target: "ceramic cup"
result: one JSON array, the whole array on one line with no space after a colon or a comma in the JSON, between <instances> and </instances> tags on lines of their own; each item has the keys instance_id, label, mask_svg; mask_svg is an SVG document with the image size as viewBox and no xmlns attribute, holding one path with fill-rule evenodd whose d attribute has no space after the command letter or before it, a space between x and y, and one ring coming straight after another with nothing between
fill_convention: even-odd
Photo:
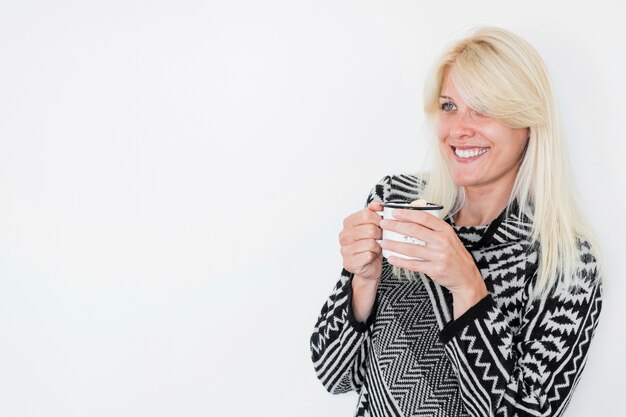
<instances>
[{"instance_id":1,"label":"ceramic cup","mask_svg":"<svg viewBox=\"0 0 626 417\"><path fill-rule=\"evenodd\" d=\"M385 219L397 220L392 216L392 211L395 209L403 209L427 211L429 213L437 217L444 206L428 203L428 205L421 207L410 206L408 202L393 202L389 202L383 203L384 210L375 212ZM422 246L425 246L425 242L414 237L405 235L392 231L383 229L383 239L415 244ZM382 252L383 257L395 256L406 259L423 260L423 259L409 256L385 249ZM380 243L380 240L376 241Z\"/></svg>"}]
</instances>

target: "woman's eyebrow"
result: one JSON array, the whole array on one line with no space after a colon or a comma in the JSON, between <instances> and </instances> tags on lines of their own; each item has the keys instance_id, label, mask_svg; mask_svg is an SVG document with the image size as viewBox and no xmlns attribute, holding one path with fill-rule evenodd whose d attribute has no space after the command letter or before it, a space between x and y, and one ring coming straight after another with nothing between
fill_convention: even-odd
<instances>
[{"instance_id":1,"label":"woman's eyebrow","mask_svg":"<svg viewBox=\"0 0 626 417\"><path fill-rule=\"evenodd\" d=\"M451 97L442 95L442 96L439 97L443 99L453 100Z\"/></svg>"}]
</instances>

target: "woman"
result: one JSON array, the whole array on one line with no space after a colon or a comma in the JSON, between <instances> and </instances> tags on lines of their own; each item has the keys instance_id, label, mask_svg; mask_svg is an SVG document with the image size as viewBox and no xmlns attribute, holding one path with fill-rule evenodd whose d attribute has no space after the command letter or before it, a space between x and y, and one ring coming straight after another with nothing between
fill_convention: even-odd
<instances>
[{"instance_id":1,"label":"woman","mask_svg":"<svg viewBox=\"0 0 626 417\"><path fill-rule=\"evenodd\" d=\"M365 208L347 217L339 237L344 268L332 294L324 305L311 338L312 357L317 375L329 392L359 391L358 416L561 416L580 377L601 308L601 274L595 240L575 202L570 186L552 90L544 65L534 49L516 35L501 29L485 26L449 47L436 64L426 84L425 110L436 134L438 156L429 174L385 176L371 191ZM411 201L418 198L444 205L440 218L421 211L395 210L396 220L383 220L374 212L382 209L381 201ZM393 230L427 242L425 246L382 240L382 230ZM381 247L424 260L382 257Z\"/></svg>"}]
</instances>

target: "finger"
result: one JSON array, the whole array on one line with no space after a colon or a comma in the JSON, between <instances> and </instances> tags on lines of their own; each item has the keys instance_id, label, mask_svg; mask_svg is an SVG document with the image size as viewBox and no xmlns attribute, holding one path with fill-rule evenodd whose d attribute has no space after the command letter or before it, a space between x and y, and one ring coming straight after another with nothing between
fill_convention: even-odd
<instances>
[{"instance_id":1,"label":"finger","mask_svg":"<svg viewBox=\"0 0 626 417\"><path fill-rule=\"evenodd\" d=\"M375 199L368 204L368 208L371 209L377 210L381 210L384 208L383 205L382 201L378 199Z\"/></svg>"},{"instance_id":2,"label":"finger","mask_svg":"<svg viewBox=\"0 0 626 417\"><path fill-rule=\"evenodd\" d=\"M429 243L433 245L439 242L442 237L440 232L435 231L420 224L409 221L401 221L386 219L380 223L381 230L390 230L398 233L416 238Z\"/></svg>"},{"instance_id":3,"label":"finger","mask_svg":"<svg viewBox=\"0 0 626 417\"><path fill-rule=\"evenodd\" d=\"M339 240L341 245L346 245L350 244L355 241L363 239L369 239L380 240L382 237L382 229L374 224L365 224L363 225L353 226L343 230L340 234L340 238Z\"/></svg>"},{"instance_id":4,"label":"finger","mask_svg":"<svg viewBox=\"0 0 626 417\"><path fill-rule=\"evenodd\" d=\"M340 232L339 237L339 242L341 246L346 246L351 244L359 240L365 239L380 240L382 237L382 230L377 226L373 224L362 224L364 225L352 226L345 228Z\"/></svg>"},{"instance_id":5,"label":"finger","mask_svg":"<svg viewBox=\"0 0 626 417\"><path fill-rule=\"evenodd\" d=\"M341 252L342 256L347 257L352 257L359 254L366 252L371 252L377 255L378 254L382 253L382 249L376 240L372 239L363 239L341 247Z\"/></svg>"},{"instance_id":6,"label":"finger","mask_svg":"<svg viewBox=\"0 0 626 417\"><path fill-rule=\"evenodd\" d=\"M379 225L381 218L378 214L368 208L356 212L344 219L344 228L355 226L363 224L374 224L377 226Z\"/></svg>"},{"instance_id":7,"label":"finger","mask_svg":"<svg viewBox=\"0 0 626 417\"><path fill-rule=\"evenodd\" d=\"M389 264L415 272L420 272L430 276L429 271L431 267L431 263L422 261L401 258L396 256L391 256L387 259Z\"/></svg>"},{"instance_id":8,"label":"finger","mask_svg":"<svg viewBox=\"0 0 626 417\"><path fill-rule=\"evenodd\" d=\"M423 259L418 262L425 262L429 261L432 257L432 249L427 246L420 246L419 244L411 243L400 242L386 239L383 239L379 244L382 248L411 257Z\"/></svg>"},{"instance_id":9,"label":"finger","mask_svg":"<svg viewBox=\"0 0 626 417\"><path fill-rule=\"evenodd\" d=\"M348 258L344 259L344 267L349 271L360 271L363 267L376 260L379 255L369 251L367 252L363 252Z\"/></svg>"},{"instance_id":10,"label":"finger","mask_svg":"<svg viewBox=\"0 0 626 417\"><path fill-rule=\"evenodd\" d=\"M395 209L391 213L396 219L420 224L434 231L442 231L449 227L447 223L427 211L423 210Z\"/></svg>"}]
</instances>

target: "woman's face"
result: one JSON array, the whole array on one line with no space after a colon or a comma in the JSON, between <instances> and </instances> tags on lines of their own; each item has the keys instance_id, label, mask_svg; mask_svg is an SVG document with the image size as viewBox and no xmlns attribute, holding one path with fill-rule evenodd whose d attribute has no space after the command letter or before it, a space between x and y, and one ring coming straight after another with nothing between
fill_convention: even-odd
<instances>
[{"instance_id":1,"label":"woman's face","mask_svg":"<svg viewBox=\"0 0 626 417\"><path fill-rule=\"evenodd\" d=\"M510 192L529 136L529 128L509 128L500 121L483 115L468 107L458 93L450 76L452 68L445 75L440 96L440 105L437 123L437 132L440 143L455 183L459 186L464 186L469 191L494 187Z\"/></svg>"}]
</instances>

